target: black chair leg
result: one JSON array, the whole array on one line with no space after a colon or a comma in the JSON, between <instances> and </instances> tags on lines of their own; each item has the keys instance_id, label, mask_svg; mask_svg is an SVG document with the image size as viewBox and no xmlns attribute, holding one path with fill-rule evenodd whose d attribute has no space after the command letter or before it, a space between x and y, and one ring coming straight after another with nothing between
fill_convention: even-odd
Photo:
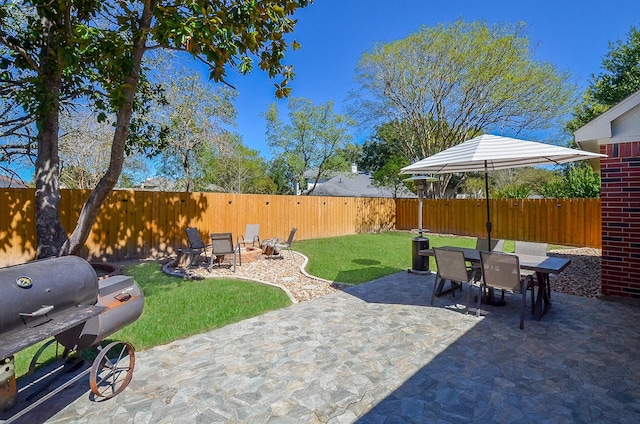
<instances>
[{"instance_id":1,"label":"black chair leg","mask_svg":"<svg viewBox=\"0 0 640 424\"><path fill-rule=\"evenodd\" d=\"M469 312L469 308L471 296L471 293L473 285L472 284L468 284L468 289L466 304L466 313L468 316Z\"/></svg>"},{"instance_id":2,"label":"black chair leg","mask_svg":"<svg viewBox=\"0 0 640 424\"><path fill-rule=\"evenodd\" d=\"M523 282L524 286L522 292L522 301L520 317L520 329L524 329L524 319L526 307L526 298L529 287L529 280L527 279Z\"/></svg>"},{"instance_id":3,"label":"black chair leg","mask_svg":"<svg viewBox=\"0 0 640 424\"><path fill-rule=\"evenodd\" d=\"M533 283L529 288L531 292L531 312L534 313L535 309L535 286Z\"/></svg>"},{"instance_id":4,"label":"black chair leg","mask_svg":"<svg viewBox=\"0 0 640 424\"><path fill-rule=\"evenodd\" d=\"M434 298L435 298L438 287L441 281L441 280L438 273L436 275L433 288L431 300L430 304L433 305L434 303Z\"/></svg>"}]
</instances>

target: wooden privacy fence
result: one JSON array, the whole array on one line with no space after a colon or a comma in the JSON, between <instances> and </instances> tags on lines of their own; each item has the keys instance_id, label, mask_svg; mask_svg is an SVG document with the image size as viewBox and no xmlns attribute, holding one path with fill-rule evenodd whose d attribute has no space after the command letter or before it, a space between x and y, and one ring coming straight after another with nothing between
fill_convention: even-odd
<instances>
[{"instance_id":1,"label":"wooden privacy fence","mask_svg":"<svg viewBox=\"0 0 640 424\"><path fill-rule=\"evenodd\" d=\"M546 242L563 245L601 247L601 204L599 199L489 199L493 226L492 237L498 239ZM472 236L486 236L486 200L470 199L425 199L423 203L423 227L435 233L439 233ZM396 204L396 228L402 230L418 228L418 201L413 199L397 199Z\"/></svg>"},{"instance_id":2,"label":"wooden privacy fence","mask_svg":"<svg viewBox=\"0 0 640 424\"><path fill-rule=\"evenodd\" d=\"M417 227L418 199L397 199L259 195L204 193L183 193L119 190L112 193L103 206L81 255L90 260L102 259L113 260L141 257L161 257L175 253L176 249L187 244L184 228L191 226L198 227L205 241L210 232L232 232L234 238L243 233L247 223L260 224L261 239L276 237L286 238L292 226L298 228L296 240L391 230L409 230ZM493 237L513 240L544 241L557 244L601 247L601 216L599 199L529 199L523 200L490 200L494 227ZM34 197L34 189L0 189L0 266L27 262L35 257L36 247ZM486 204L484 200L429 200L423 200L423 227L435 233L480 236L486 235ZM61 190L60 214L63 226L69 231L74 227L83 204L89 194L87 190Z\"/></svg>"},{"instance_id":3,"label":"wooden privacy fence","mask_svg":"<svg viewBox=\"0 0 640 424\"><path fill-rule=\"evenodd\" d=\"M286 238L292 227L297 227L296 240L391 230L395 228L395 203L393 199L353 198L205 193L179 193L121 190L115 190L102 207L81 255L90 260L101 258L112 260L140 257L160 257L172 254L179 248L188 245L184 228L191 226L198 227L205 241L210 232L232 232L234 239L245 232L246 223L260 224L260 239L275 237ZM37 245L35 230L34 189L0 189L0 267L34 260ZM60 215L63 226L69 232L74 228L81 209L90 192L85 190L61 190Z\"/></svg>"}]
</instances>

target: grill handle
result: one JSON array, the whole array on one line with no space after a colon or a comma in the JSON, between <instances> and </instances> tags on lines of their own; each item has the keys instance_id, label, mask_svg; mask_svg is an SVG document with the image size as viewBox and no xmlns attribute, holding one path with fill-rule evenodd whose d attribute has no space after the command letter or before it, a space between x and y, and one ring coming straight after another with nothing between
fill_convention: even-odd
<instances>
[{"instance_id":1,"label":"grill handle","mask_svg":"<svg viewBox=\"0 0 640 424\"><path fill-rule=\"evenodd\" d=\"M39 309L33 312L29 313L19 313L20 316L25 317L31 317L31 318L40 316L45 315L54 309L54 305L41 305L43 306Z\"/></svg>"}]
</instances>

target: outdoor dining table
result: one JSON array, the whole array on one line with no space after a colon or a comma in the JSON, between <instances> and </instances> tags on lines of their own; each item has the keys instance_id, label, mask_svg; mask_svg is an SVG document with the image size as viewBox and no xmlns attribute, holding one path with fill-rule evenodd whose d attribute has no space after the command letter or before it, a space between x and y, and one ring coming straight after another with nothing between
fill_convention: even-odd
<instances>
[{"instance_id":1,"label":"outdoor dining table","mask_svg":"<svg viewBox=\"0 0 640 424\"><path fill-rule=\"evenodd\" d=\"M570 265L570 259L550 256L536 256L532 255L518 254L520 269L535 271L539 287L538 293L536 297L535 306L533 313L534 318L539 321L551 306L551 293L549 281L549 275L560 273ZM471 248L467 248L444 246L445 248L462 251L466 261L476 264L480 264L480 250ZM434 251L430 249L419 250L419 254L425 256L434 256Z\"/></svg>"}]
</instances>

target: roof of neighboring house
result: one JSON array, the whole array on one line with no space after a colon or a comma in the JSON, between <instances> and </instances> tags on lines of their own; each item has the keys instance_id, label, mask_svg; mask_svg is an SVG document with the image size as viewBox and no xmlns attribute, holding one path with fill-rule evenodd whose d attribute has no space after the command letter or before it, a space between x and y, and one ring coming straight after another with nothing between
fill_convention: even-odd
<instances>
[{"instance_id":1,"label":"roof of neighboring house","mask_svg":"<svg viewBox=\"0 0 640 424\"><path fill-rule=\"evenodd\" d=\"M593 152L599 153L600 145L640 141L640 90L624 99L574 132L575 140L582 149ZM592 165L597 171L600 168L599 159L589 159Z\"/></svg>"},{"instance_id":2,"label":"roof of neighboring house","mask_svg":"<svg viewBox=\"0 0 640 424\"><path fill-rule=\"evenodd\" d=\"M372 185L373 179L371 175L359 173L358 174L350 173L342 173L332 178L321 184L318 184L311 194L319 196L352 197L384 197L386 198L393 197L393 193L388 189L376 187ZM404 198L413 198L417 197L413 192L401 186L397 197Z\"/></svg>"},{"instance_id":3,"label":"roof of neighboring house","mask_svg":"<svg viewBox=\"0 0 640 424\"><path fill-rule=\"evenodd\" d=\"M309 183L313 183L317 178L319 184L320 183L324 183L331 178L337 174L338 173L332 172L328 174L330 175L324 175L319 177L319 170L316 168L308 170L306 170L303 174L303 178L307 180Z\"/></svg>"},{"instance_id":4,"label":"roof of neighboring house","mask_svg":"<svg viewBox=\"0 0 640 424\"><path fill-rule=\"evenodd\" d=\"M597 152L598 145L623 142L636 141L640 141L640 90L626 98L574 132L576 141L583 149Z\"/></svg>"},{"instance_id":5,"label":"roof of neighboring house","mask_svg":"<svg viewBox=\"0 0 640 424\"><path fill-rule=\"evenodd\" d=\"M152 178L148 178L137 187L144 190L159 191L174 191L176 188L176 183L163 177L154 177Z\"/></svg>"},{"instance_id":6,"label":"roof of neighboring house","mask_svg":"<svg viewBox=\"0 0 640 424\"><path fill-rule=\"evenodd\" d=\"M0 175L0 188L27 188L28 186L18 178L13 177L4 175Z\"/></svg>"},{"instance_id":7,"label":"roof of neighboring house","mask_svg":"<svg viewBox=\"0 0 640 424\"><path fill-rule=\"evenodd\" d=\"M316 168L312 168L314 169L305 170L302 177L308 179L315 178L318 176L319 170Z\"/></svg>"}]
</instances>

